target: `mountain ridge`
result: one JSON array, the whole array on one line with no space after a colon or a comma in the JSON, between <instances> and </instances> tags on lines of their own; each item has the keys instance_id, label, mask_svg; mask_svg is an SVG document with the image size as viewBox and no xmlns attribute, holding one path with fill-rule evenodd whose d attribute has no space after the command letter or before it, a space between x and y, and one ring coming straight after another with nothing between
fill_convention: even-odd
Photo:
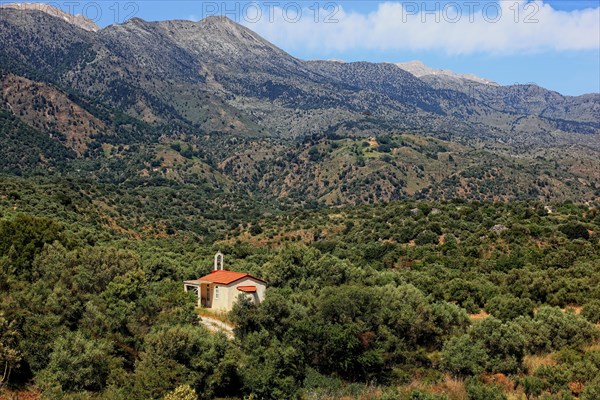
<instances>
[{"instance_id":1,"label":"mountain ridge","mask_svg":"<svg viewBox=\"0 0 600 400\"><path fill-rule=\"evenodd\" d=\"M0 31L7 45L0 48L0 78L5 88L1 107L25 125L76 153L76 161L39 159L66 174L93 164L105 166L88 172L101 181L159 182L170 181L206 184L277 201L343 203L384 201L413 196L462 197L488 199L516 198L522 195L540 198L564 198L572 195L593 200L599 172L592 155L600 149L600 94L569 97L533 85L497 86L425 75L420 78L390 63L306 61L295 58L245 27L220 16L196 22L183 20L150 22L137 18L92 32L38 10L5 10L0 25ZM14 148L14 133L6 138ZM114 168L127 160L129 167ZM566 148L571 153L561 160Z\"/></svg>"},{"instance_id":2,"label":"mountain ridge","mask_svg":"<svg viewBox=\"0 0 600 400\"><path fill-rule=\"evenodd\" d=\"M420 78L431 75L438 76L440 75L445 77L476 82L482 84L498 86L498 84L490 80L471 74L460 74L450 70L442 69L435 69L425 65L422 61L416 60L399 63L395 63L395 65L402 69L411 73L417 77Z\"/></svg>"},{"instance_id":3,"label":"mountain ridge","mask_svg":"<svg viewBox=\"0 0 600 400\"><path fill-rule=\"evenodd\" d=\"M101 29L94 21L80 14L72 14L65 12L58 8L44 3L10 3L6 4L1 4L0 9L30 10L42 12L65 21L71 24L90 32L96 32Z\"/></svg>"},{"instance_id":4,"label":"mountain ridge","mask_svg":"<svg viewBox=\"0 0 600 400\"><path fill-rule=\"evenodd\" d=\"M111 84L107 81L101 83L93 76L107 72L91 70L103 62L108 54L119 74L132 74L134 68L138 77L143 73L155 86L169 79L202 86L201 90L220 92L220 96L258 98L290 107L310 109L341 106L356 113L372 112L373 105L363 98L367 92L380 105L382 114L389 114L400 127L404 125L396 112L403 110L417 114L411 123L415 128L452 130L451 124L461 127L463 121L474 123L484 134L499 128L476 117L469 111L460 111L462 107L476 105L485 114L497 112L508 114L499 119L510 119L510 114L526 115L542 111L536 115L560 130L555 119L579 121L583 118L585 123L595 123L594 112L598 110L597 100L600 95L591 94L584 97L567 97L536 87L543 97L552 98L552 105L544 103L535 109L529 104L523 104L518 108L512 107L513 98L518 90L528 91L529 86L509 87L504 86L465 88L452 82L434 84L426 79L432 77L431 70L416 74L424 79L410 80L409 75L386 71L386 64L329 62L299 60L273 45L250 30L224 17L210 17L198 22L186 21L170 21L148 22L135 18L123 24L112 25L88 36L80 35L78 41L95 53L95 58L68 71L70 82L64 82L92 96L103 96ZM568 110L573 106L564 99L589 99L592 109L588 112L572 112L557 110L558 114L543 115L548 109L553 110L557 104L565 103L563 110ZM455 115L459 118L449 122L441 120L433 124L427 123L429 113L450 118ZM442 71L443 76L460 79L470 79L460 75ZM154 96L147 88L139 88L145 97ZM79 85L77 79L83 75L84 84ZM168 104L173 99L155 99ZM97 68L108 69L114 66L104 65ZM510 126L499 126L506 131L510 131ZM584 133L590 132L590 128L583 126ZM264 126L269 130L278 129L273 126ZM121 100L113 98L119 106ZM153 109L146 114L156 114ZM282 115L288 111L278 110ZM125 65L120 69L119 61ZM411 93L418 94L418 100Z\"/></svg>"}]
</instances>

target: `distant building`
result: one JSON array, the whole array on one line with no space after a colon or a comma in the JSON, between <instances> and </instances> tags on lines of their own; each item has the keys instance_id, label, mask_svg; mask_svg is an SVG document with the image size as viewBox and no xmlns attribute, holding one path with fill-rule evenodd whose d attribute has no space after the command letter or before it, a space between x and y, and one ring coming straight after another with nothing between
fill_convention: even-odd
<instances>
[{"instance_id":1,"label":"distant building","mask_svg":"<svg viewBox=\"0 0 600 400\"><path fill-rule=\"evenodd\" d=\"M214 262L214 269L211 273L196 280L184 281L184 290L187 292L194 292L197 296L197 306L227 312L231 310L239 295L244 295L257 305L264 300L266 286L266 282L249 274L240 272L228 271L223 268L223 254L219 252L215 255Z\"/></svg>"}]
</instances>

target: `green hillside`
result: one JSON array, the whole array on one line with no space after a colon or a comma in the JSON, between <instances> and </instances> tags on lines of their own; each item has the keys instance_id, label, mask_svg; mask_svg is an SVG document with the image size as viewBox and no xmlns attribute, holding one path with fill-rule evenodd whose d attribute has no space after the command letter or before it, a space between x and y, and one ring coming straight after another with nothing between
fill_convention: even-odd
<instances>
[{"instance_id":1,"label":"green hillside","mask_svg":"<svg viewBox=\"0 0 600 400\"><path fill-rule=\"evenodd\" d=\"M77 181L12 178L3 180L0 199L0 288L1 359L12 371L6 393L25 390L44 398L157 399L186 384L204 398L305 398L440 399L567 398L594 399L599 388L600 256L600 214L596 208L565 203L417 202L407 201L352 207L262 212L255 207L238 215L227 209L194 210L194 226L185 231L175 225L193 199L185 198L185 186L162 191L163 203L125 190L117 198L104 194L105 186L86 186ZM249 272L268 281L267 299L259 306L240 303L228 317L236 323L236 340L208 333L197 321L192 299L183 293L180 282L209 272L215 250L225 252L227 268ZM157 214L174 226L160 234L144 227L140 220Z\"/></svg>"}]
</instances>

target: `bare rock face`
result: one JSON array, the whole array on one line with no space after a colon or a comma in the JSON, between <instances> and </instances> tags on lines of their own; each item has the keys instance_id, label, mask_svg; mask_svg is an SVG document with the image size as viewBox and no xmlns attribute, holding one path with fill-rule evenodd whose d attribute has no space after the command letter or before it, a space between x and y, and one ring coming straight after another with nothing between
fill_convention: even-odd
<instances>
[{"instance_id":1,"label":"bare rock face","mask_svg":"<svg viewBox=\"0 0 600 400\"><path fill-rule=\"evenodd\" d=\"M101 30L99 26L91 20L82 15L77 14L77 15L70 14L44 3L9 3L11 4L1 5L0 8L14 9L19 10L39 11L61 19L69 23L79 27L87 31L94 32Z\"/></svg>"},{"instance_id":2,"label":"bare rock face","mask_svg":"<svg viewBox=\"0 0 600 400\"><path fill-rule=\"evenodd\" d=\"M338 135L375 136L401 130L426 132L444 139L459 139L465 143L476 142L500 143L522 149L553 143L574 143L598 147L600 99L598 94L570 97L532 85L513 87L500 86L482 78L429 68L418 62L396 65L389 63L306 61L293 57L250 30L224 17L210 17L198 22L180 20L151 22L136 18L98 30L94 23L80 16L71 16L53 8L36 4L18 4L5 7L0 24L0 33L5 45L0 48L0 69L83 95L149 123L182 126L191 131L251 134L281 138L294 138L326 133Z\"/></svg>"},{"instance_id":3,"label":"bare rock face","mask_svg":"<svg viewBox=\"0 0 600 400\"><path fill-rule=\"evenodd\" d=\"M211 17L198 22L180 20L151 22L136 18L101 29L81 16L70 16L46 6L24 4L0 8L0 81L3 85L0 102L0 167L38 168L44 161L65 168L107 161L106 167L89 172L113 180L130 179L125 170L136 176L209 183L228 190L303 202L316 200L334 204L356 204L405 198L470 198L480 200L540 198L556 199L575 198L594 199L600 170L596 159L600 146L600 94L570 97L532 85L499 86L480 78L436 71L415 62L408 71L390 63L306 61L293 57L245 27L223 17ZM131 162L137 167L121 168Z\"/></svg>"},{"instance_id":4,"label":"bare rock face","mask_svg":"<svg viewBox=\"0 0 600 400\"><path fill-rule=\"evenodd\" d=\"M479 77L473 74L459 74L449 70L441 69L436 69L426 66L423 62L416 60L402 63L396 63L395 65L419 78L426 76L435 76L461 80L467 80L487 85L499 86L498 84L490 80Z\"/></svg>"}]
</instances>

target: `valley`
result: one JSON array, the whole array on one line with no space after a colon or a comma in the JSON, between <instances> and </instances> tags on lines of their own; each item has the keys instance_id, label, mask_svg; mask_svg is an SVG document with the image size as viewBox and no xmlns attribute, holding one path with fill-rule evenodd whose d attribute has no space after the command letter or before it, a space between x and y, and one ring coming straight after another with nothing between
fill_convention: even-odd
<instances>
[{"instance_id":1,"label":"valley","mask_svg":"<svg viewBox=\"0 0 600 400\"><path fill-rule=\"evenodd\" d=\"M336 400L599 400L600 388L600 92L570 97L532 84L502 86L488 79L429 67L419 61L400 63L349 62L299 59L226 17L209 17L198 21L133 19L103 27L82 16L73 16L45 4L0 5L0 373L0 399L103 400ZM217 251L227 271L250 273L266 286L265 297L255 302L244 296L257 288L245 286L227 314L202 308L201 293L183 291L183 283L210 274Z\"/></svg>"}]
</instances>

